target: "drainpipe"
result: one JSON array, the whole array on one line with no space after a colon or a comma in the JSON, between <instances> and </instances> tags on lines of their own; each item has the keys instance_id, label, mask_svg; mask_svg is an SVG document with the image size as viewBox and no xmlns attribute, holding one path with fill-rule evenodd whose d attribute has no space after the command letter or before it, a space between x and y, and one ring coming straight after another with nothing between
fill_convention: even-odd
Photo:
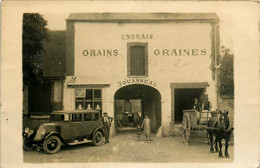
<instances>
[{"instance_id":1,"label":"drainpipe","mask_svg":"<svg viewBox=\"0 0 260 168\"><path fill-rule=\"evenodd\" d=\"M215 25L215 39L214 37L215 41L215 74L216 86L217 102L216 100L217 104L217 108L218 108L220 96L220 92L219 85L220 87L219 78L219 71L221 64L218 65L218 60L220 52L219 53L220 48L220 44L219 29L219 23L218 21Z\"/></svg>"},{"instance_id":2,"label":"drainpipe","mask_svg":"<svg viewBox=\"0 0 260 168\"><path fill-rule=\"evenodd\" d=\"M63 101L63 97L64 91L63 93L64 85L64 81L66 80L62 80L61 84L62 82L62 84L61 88L62 86L61 91L61 110L64 110Z\"/></svg>"},{"instance_id":3,"label":"drainpipe","mask_svg":"<svg viewBox=\"0 0 260 168\"><path fill-rule=\"evenodd\" d=\"M64 75L64 77L62 81L62 87L61 100L61 104L62 108L61 106L62 109L60 110L64 110L64 103L63 105L64 101L64 86L66 82L66 75Z\"/></svg>"}]
</instances>

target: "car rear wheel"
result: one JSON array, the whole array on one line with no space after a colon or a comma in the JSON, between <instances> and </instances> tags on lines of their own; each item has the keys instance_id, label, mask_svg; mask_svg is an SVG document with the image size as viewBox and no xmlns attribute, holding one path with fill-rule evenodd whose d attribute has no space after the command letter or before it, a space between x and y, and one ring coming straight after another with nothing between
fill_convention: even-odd
<instances>
[{"instance_id":1,"label":"car rear wheel","mask_svg":"<svg viewBox=\"0 0 260 168\"><path fill-rule=\"evenodd\" d=\"M97 146L101 144L102 140L102 133L99 131L95 132L95 133L93 137L93 145Z\"/></svg>"},{"instance_id":2,"label":"car rear wheel","mask_svg":"<svg viewBox=\"0 0 260 168\"><path fill-rule=\"evenodd\" d=\"M30 139L26 137L23 137L23 146L24 150L29 151L34 149L34 146L33 148L32 143Z\"/></svg>"},{"instance_id":3,"label":"car rear wheel","mask_svg":"<svg viewBox=\"0 0 260 168\"><path fill-rule=\"evenodd\" d=\"M49 137L44 141L43 146L44 153L45 152L51 154L57 153L60 150L61 146L61 142L59 138L57 136L53 135Z\"/></svg>"}]
</instances>

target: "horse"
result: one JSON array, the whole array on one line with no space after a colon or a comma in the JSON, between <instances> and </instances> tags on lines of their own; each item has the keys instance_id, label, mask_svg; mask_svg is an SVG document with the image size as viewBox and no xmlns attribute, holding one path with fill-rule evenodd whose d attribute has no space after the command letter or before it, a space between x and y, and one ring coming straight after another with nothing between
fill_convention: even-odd
<instances>
[{"instance_id":1,"label":"horse","mask_svg":"<svg viewBox=\"0 0 260 168\"><path fill-rule=\"evenodd\" d=\"M215 143L215 148L216 152L220 151L219 152L219 157L223 158L222 149L222 139L226 140L225 141L225 157L228 158L229 158L228 149L229 142L231 134L234 129L231 125L229 120L228 111L225 110L223 113L220 110L217 117L211 117L208 122L208 127L207 131L209 136L210 142L211 148L210 146L210 151L213 152L214 152L213 143ZM213 137L215 136L215 142L212 140L214 139Z\"/></svg>"}]
</instances>

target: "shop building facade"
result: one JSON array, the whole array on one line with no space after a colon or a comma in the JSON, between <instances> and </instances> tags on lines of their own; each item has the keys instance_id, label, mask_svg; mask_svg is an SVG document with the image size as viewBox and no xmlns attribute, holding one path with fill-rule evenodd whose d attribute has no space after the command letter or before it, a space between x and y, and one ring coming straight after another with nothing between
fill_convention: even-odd
<instances>
[{"instance_id":1,"label":"shop building facade","mask_svg":"<svg viewBox=\"0 0 260 168\"><path fill-rule=\"evenodd\" d=\"M65 110L74 109L86 109L90 108L100 110L100 113L107 112L109 116L114 117L115 121L112 127L112 134L118 125L118 120L123 123L123 126L136 126L139 113L143 118L146 114L150 117L152 125L151 126L152 131L156 133L163 132L167 134L172 126L182 123L182 110L192 108L194 98L198 98L202 102L206 93L212 104L212 110L217 109L217 95L218 97L216 70L216 62L219 49L219 29L218 25L219 19L216 14L212 13L92 13L70 14L67 20L66 41L66 78L63 88L63 106Z\"/></svg>"}]
</instances>

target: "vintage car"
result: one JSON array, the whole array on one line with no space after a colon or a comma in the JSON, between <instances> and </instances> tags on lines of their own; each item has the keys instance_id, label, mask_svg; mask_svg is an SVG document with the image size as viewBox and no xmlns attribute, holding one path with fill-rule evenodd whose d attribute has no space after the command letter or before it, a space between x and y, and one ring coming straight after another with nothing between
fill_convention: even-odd
<instances>
[{"instance_id":1,"label":"vintage car","mask_svg":"<svg viewBox=\"0 0 260 168\"><path fill-rule=\"evenodd\" d=\"M27 127L23 133L23 146L25 150L39 149L43 148L44 152L48 153L53 154L59 151L62 144L67 145L73 145L91 142L92 144L97 146L101 144L104 134L100 120L100 112L95 110L67 110L65 111L55 111L50 114L50 123L44 123L39 126L38 130L33 130Z\"/></svg>"}]
</instances>

